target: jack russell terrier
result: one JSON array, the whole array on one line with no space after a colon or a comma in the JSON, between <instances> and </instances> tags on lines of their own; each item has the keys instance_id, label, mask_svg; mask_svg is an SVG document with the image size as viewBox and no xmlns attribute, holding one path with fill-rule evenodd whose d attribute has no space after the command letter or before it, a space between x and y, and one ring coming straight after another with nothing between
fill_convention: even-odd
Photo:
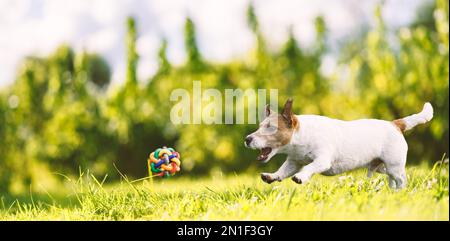
<instances>
[{"instance_id":1,"label":"jack russell terrier","mask_svg":"<svg viewBox=\"0 0 450 241\"><path fill-rule=\"evenodd\" d=\"M364 119L349 121L344 121L316 115L293 115L292 110L293 99L288 99L281 114L273 112L267 104L265 111L266 118L260 124L258 130L246 137L245 142L246 147L261 150L257 160L267 162L277 153L287 154L287 159L275 173L262 173L261 177L263 181L270 184L275 181L279 181L292 176L292 180L299 184L308 182L313 174L318 173L329 176L338 174L361 167L368 167L368 177L372 176L373 172L387 173L389 180L389 187L396 189L405 188L407 181L405 169L408 146L402 133L420 124L426 123L433 118L433 109L430 103L425 103L421 112L404 118L391 121L372 119Z\"/></svg>"}]
</instances>

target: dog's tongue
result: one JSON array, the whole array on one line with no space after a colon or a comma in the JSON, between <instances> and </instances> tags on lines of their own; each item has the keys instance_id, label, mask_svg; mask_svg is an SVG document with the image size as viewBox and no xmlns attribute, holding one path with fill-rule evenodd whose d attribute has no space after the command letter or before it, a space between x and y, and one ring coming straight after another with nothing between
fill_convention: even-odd
<instances>
[{"instance_id":1,"label":"dog's tongue","mask_svg":"<svg viewBox=\"0 0 450 241\"><path fill-rule=\"evenodd\" d=\"M266 148L262 148L260 153L258 157L257 158L258 161L263 161L267 159L269 154L271 153L272 149L268 147L264 147Z\"/></svg>"}]
</instances>

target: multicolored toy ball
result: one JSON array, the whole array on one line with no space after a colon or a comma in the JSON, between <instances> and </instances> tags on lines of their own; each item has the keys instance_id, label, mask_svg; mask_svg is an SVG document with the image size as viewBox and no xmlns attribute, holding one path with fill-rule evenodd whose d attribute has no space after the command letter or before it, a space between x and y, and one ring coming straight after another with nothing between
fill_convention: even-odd
<instances>
[{"instance_id":1,"label":"multicolored toy ball","mask_svg":"<svg viewBox=\"0 0 450 241\"><path fill-rule=\"evenodd\" d=\"M148 160L147 159L148 164L149 174L150 176L169 177L180 171L181 162L180 159L180 154L172 148L168 148L164 146L164 147L158 149L150 154Z\"/></svg>"}]
</instances>

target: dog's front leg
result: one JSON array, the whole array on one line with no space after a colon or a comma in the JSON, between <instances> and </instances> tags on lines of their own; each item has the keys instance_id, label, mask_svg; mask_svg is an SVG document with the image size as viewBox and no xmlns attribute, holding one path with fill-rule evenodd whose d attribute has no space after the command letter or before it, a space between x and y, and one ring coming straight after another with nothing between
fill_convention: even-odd
<instances>
[{"instance_id":1,"label":"dog's front leg","mask_svg":"<svg viewBox=\"0 0 450 241\"><path fill-rule=\"evenodd\" d=\"M263 173L262 172L261 177L263 181L270 184L271 183L275 181L281 181L286 178L291 176L297 172L298 172L299 168L299 164L295 161L288 158L287 159L278 170L274 173Z\"/></svg>"},{"instance_id":2,"label":"dog's front leg","mask_svg":"<svg viewBox=\"0 0 450 241\"><path fill-rule=\"evenodd\" d=\"M306 183L310 180L311 176L317 173L321 173L326 171L331 168L331 158L328 157L330 156L323 155L325 156L320 156L317 158L311 163L303 167L301 171L295 174L292 178L293 181L299 184Z\"/></svg>"}]
</instances>

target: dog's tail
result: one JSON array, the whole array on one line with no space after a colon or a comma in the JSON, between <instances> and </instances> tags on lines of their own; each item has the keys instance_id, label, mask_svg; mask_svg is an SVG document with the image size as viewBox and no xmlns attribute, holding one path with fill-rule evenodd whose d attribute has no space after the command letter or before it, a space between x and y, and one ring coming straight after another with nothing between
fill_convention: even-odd
<instances>
[{"instance_id":1,"label":"dog's tail","mask_svg":"<svg viewBox=\"0 0 450 241\"><path fill-rule=\"evenodd\" d=\"M425 123L429 121L433 118L433 109L432 105L428 102L426 103L425 103L421 112L419 113L408 116L401 119L394 120L393 123L400 131L404 132L411 129L417 125Z\"/></svg>"}]
</instances>

